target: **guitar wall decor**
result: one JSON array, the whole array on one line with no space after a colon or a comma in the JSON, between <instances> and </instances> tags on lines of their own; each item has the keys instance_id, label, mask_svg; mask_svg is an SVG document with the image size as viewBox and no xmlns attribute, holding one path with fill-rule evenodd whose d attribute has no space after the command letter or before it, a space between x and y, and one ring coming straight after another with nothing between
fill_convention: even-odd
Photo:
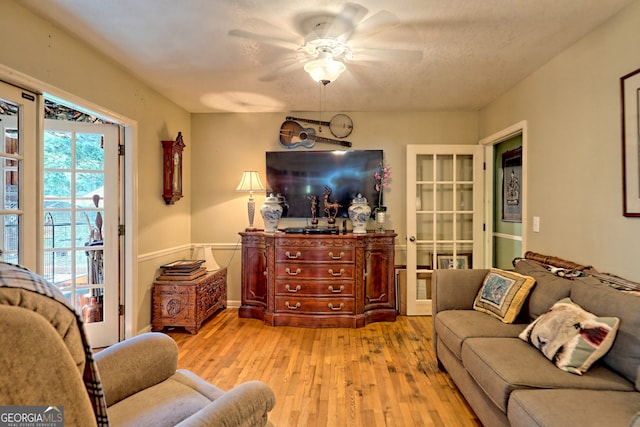
<instances>
[{"instance_id":1,"label":"guitar wall decor","mask_svg":"<svg viewBox=\"0 0 640 427\"><path fill-rule=\"evenodd\" d=\"M294 117L286 117L286 120L295 120L302 121L308 123L328 126L331 132L335 137L340 138L344 138L350 135L353 129L353 123L351 119L348 115L344 114L335 114L329 122L323 121L306 119Z\"/></svg>"},{"instance_id":2,"label":"guitar wall decor","mask_svg":"<svg viewBox=\"0 0 640 427\"><path fill-rule=\"evenodd\" d=\"M337 140L321 137L316 135L315 129L311 128L305 128L296 122L291 120L287 120L282 123L280 130L280 143L287 148L294 148L300 146L310 148L314 146L316 142L320 142L336 144L346 147L350 147L352 146L351 142L343 140Z\"/></svg>"}]
</instances>

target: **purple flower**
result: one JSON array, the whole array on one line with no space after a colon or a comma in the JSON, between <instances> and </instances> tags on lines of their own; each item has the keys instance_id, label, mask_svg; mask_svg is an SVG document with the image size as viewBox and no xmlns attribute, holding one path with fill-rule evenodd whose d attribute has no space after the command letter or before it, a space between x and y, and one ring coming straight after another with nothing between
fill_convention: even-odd
<instances>
[{"instance_id":1,"label":"purple flower","mask_svg":"<svg viewBox=\"0 0 640 427\"><path fill-rule=\"evenodd\" d=\"M391 179L390 168L382 163L380 163L379 169L374 174L374 178L376 182L375 186L375 190L379 192L378 207L379 209L382 205L382 195L384 188L388 187L390 179Z\"/></svg>"}]
</instances>

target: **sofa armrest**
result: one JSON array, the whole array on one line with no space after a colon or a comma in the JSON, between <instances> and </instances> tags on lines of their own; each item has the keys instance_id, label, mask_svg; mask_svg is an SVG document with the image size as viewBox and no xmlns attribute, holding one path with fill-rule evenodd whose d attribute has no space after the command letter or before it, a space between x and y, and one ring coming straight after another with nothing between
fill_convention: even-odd
<instances>
[{"instance_id":1,"label":"sofa armrest","mask_svg":"<svg viewBox=\"0 0 640 427\"><path fill-rule=\"evenodd\" d=\"M475 298L483 283L484 278L489 271L488 269L437 269L433 271L432 284L432 315L434 320L438 312L448 310L459 310L472 309ZM432 321L433 348L437 355L437 341L436 320Z\"/></svg>"},{"instance_id":2,"label":"sofa armrest","mask_svg":"<svg viewBox=\"0 0 640 427\"><path fill-rule=\"evenodd\" d=\"M225 393L202 409L178 424L179 427L203 426L222 427L251 427L268 425L268 412L272 410L275 404L275 397L273 392L267 384L259 381L248 381L237 386Z\"/></svg>"},{"instance_id":3,"label":"sofa armrest","mask_svg":"<svg viewBox=\"0 0 640 427\"><path fill-rule=\"evenodd\" d=\"M175 374L177 367L178 349L174 340L165 334L150 332L125 340L95 354L94 358L98 368L108 407L138 392L161 382Z\"/></svg>"}]
</instances>

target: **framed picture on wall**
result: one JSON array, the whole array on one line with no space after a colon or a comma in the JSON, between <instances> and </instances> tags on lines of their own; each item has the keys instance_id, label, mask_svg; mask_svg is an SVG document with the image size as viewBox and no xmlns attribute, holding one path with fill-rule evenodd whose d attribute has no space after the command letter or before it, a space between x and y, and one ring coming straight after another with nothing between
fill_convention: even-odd
<instances>
[{"instance_id":1,"label":"framed picture on wall","mask_svg":"<svg viewBox=\"0 0 640 427\"><path fill-rule=\"evenodd\" d=\"M454 257L453 255L437 255L437 261L435 264L437 269L469 269L469 255L458 255Z\"/></svg>"},{"instance_id":2,"label":"framed picture on wall","mask_svg":"<svg viewBox=\"0 0 640 427\"><path fill-rule=\"evenodd\" d=\"M640 68L621 78L622 132L623 194L623 215L627 217L640 217L640 169L639 165L640 161Z\"/></svg>"},{"instance_id":3,"label":"framed picture on wall","mask_svg":"<svg viewBox=\"0 0 640 427\"><path fill-rule=\"evenodd\" d=\"M522 147L517 148L503 153L502 158L502 221L507 222L514 222L518 223L522 221L522 192L521 188L522 178Z\"/></svg>"}]
</instances>

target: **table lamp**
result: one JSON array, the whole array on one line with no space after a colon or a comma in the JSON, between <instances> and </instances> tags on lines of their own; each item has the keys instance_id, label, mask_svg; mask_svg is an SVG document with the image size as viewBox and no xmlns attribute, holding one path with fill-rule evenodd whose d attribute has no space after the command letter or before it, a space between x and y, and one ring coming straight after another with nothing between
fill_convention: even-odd
<instances>
[{"instance_id":1,"label":"table lamp","mask_svg":"<svg viewBox=\"0 0 640 427\"><path fill-rule=\"evenodd\" d=\"M246 231L255 230L253 224L255 213L255 202L253 196L253 192L263 190L265 189L261 181L257 171L244 171L240 182L236 189L239 192L249 192L249 199L247 204L248 212L249 226Z\"/></svg>"}]
</instances>

